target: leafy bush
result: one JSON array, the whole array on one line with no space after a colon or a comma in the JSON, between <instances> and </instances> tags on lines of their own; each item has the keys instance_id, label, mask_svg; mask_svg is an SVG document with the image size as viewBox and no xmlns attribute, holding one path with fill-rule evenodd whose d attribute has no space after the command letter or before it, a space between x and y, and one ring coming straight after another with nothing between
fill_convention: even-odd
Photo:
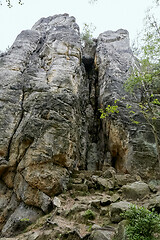
<instances>
[{"instance_id":1,"label":"leafy bush","mask_svg":"<svg viewBox=\"0 0 160 240\"><path fill-rule=\"evenodd\" d=\"M143 207L139 207L132 205L131 206L125 213L121 214L127 221L128 223L126 227L126 231L127 239L130 240L154 240L158 239L158 233L160 233L160 215L159 215L153 211L149 211L149 210Z\"/></svg>"}]
</instances>

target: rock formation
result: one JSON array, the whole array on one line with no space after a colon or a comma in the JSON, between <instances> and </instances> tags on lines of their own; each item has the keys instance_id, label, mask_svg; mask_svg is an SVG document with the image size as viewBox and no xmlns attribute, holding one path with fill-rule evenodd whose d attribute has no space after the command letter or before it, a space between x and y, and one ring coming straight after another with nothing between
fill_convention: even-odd
<instances>
[{"instance_id":1,"label":"rock formation","mask_svg":"<svg viewBox=\"0 0 160 240\"><path fill-rule=\"evenodd\" d=\"M30 30L22 31L18 36L9 51L0 55L0 127L1 131L0 143L0 228L4 236L11 236L15 231L19 231L39 217L53 210L53 197L66 189L70 174L75 169L92 171L103 170L108 166L114 167L120 173L136 173L145 178L151 178L158 177L159 171L153 134L147 125L136 126L130 122L127 111L125 107L130 98L124 90L123 86L129 75L130 67L136 62L129 45L129 35L127 31L122 29L115 32L109 31L103 33L89 46L82 47L79 30L74 17L69 17L68 13L40 19ZM100 120L99 108L105 108L108 104L112 104L115 99L120 99L119 105L120 111L118 115L111 119ZM29 215L29 221L20 221L24 219L28 219ZM125 95L125 100L122 99Z\"/></svg>"}]
</instances>

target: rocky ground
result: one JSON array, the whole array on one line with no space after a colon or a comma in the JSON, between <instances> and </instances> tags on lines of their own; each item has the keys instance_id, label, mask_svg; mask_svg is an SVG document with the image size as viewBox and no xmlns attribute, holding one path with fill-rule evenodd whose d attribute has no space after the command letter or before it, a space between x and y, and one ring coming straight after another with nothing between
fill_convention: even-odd
<instances>
[{"instance_id":1,"label":"rocky ground","mask_svg":"<svg viewBox=\"0 0 160 240\"><path fill-rule=\"evenodd\" d=\"M134 204L147 207L149 209L155 208L157 212L160 212L160 181L156 180L152 180L146 183L137 175L132 176L128 174L116 174L115 169L110 167L105 172L99 171L94 172L84 171L74 171L71 176L70 180L68 184L68 189L61 194L53 198L54 209L47 215L38 219L35 224L30 225L26 227L29 223L30 215L28 218L19 220L19 224L15 233L17 236L10 238L0 238L3 240L23 240L69 240L73 239L76 240L112 240L116 235L116 239L120 240L124 238L123 224L123 220L120 214L126 210L132 204ZM23 232L19 235L16 234L23 229Z\"/></svg>"}]
</instances>

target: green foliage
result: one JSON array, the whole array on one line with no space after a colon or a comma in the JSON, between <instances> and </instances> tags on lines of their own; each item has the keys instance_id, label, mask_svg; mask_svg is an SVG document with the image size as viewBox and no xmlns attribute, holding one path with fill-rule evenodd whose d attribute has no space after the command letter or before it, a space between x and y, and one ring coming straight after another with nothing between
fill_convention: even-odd
<instances>
[{"instance_id":1,"label":"green foliage","mask_svg":"<svg viewBox=\"0 0 160 240\"><path fill-rule=\"evenodd\" d=\"M20 221L24 222L28 222L30 220L27 218L22 218L24 219L20 219Z\"/></svg>"},{"instance_id":2,"label":"green foliage","mask_svg":"<svg viewBox=\"0 0 160 240\"><path fill-rule=\"evenodd\" d=\"M160 102L157 98L155 99L150 103L160 106Z\"/></svg>"},{"instance_id":3,"label":"green foliage","mask_svg":"<svg viewBox=\"0 0 160 240\"><path fill-rule=\"evenodd\" d=\"M83 215L86 220L94 220L95 218L95 213L91 210L89 209L85 211L84 215Z\"/></svg>"},{"instance_id":4,"label":"green foliage","mask_svg":"<svg viewBox=\"0 0 160 240\"><path fill-rule=\"evenodd\" d=\"M131 240L154 240L158 239L158 233L160 233L160 215L159 215L153 211L149 211L149 210L143 207L139 207L132 205L131 205L129 209L124 213L122 215L127 221L128 223L126 227L126 234L128 238L126 239Z\"/></svg>"},{"instance_id":5,"label":"green foliage","mask_svg":"<svg viewBox=\"0 0 160 240\"><path fill-rule=\"evenodd\" d=\"M83 27L82 33L81 34L81 38L82 42L85 46L87 45L91 45L93 42L93 32L94 32L96 28L92 23L90 24L85 23Z\"/></svg>"},{"instance_id":6,"label":"green foliage","mask_svg":"<svg viewBox=\"0 0 160 240\"><path fill-rule=\"evenodd\" d=\"M157 92L157 81L159 81L159 77L160 73L159 69L155 66L157 65L152 63L148 60L150 59L144 59L140 61L139 62L139 66L135 66L135 67L136 68L132 69L130 77L127 80L124 86L126 91L131 93L132 94L136 93L137 88L138 89L145 94L147 93L147 95L152 93L155 88Z\"/></svg>"},{"instance_id":7,"label":"green foliage","mask_svg":"<svg viewBox=\"0 0 160 240\"><path fill-rule=\"evenodd\" d=\"M114 114L115 113L119 113L118 106L119 105L108 105L105 109L106 110L100 109L99 110L101 114L100 118L103 119L109 116ZM119 99L118 99L113 102L116 104L117 102L118 100L119 102Z\"/></svg>"},{"instance_id":8,"label":"green foliage","mask_svg":"<svg viewBox=\"0 0 160 240\"><path fill-rule=\"evenodd\" d=\"M131 121L132 123L137 125L141 123L140 122L135 120L131 118Z\"/></svg>"}]
</instances>

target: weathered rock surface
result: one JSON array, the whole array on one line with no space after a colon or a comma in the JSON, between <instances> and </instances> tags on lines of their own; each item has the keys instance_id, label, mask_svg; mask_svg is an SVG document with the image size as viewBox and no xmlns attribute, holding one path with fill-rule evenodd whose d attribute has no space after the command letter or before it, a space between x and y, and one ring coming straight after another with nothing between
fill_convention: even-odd
<instances>
[{"instance_id":1,"label":"weathered rock surface","mask_svg":"<svg viewBox=\"0 0 160 240\"><path fill-rule=\"evenodd\" d=\"M119 100L117 104L119 107L119 114L115 118L103 120L103 131L106 135L108 140L107 148L111 155L111 163L118 171L126 173L136 173L144 177L148 177L152 178L153 176L159 177L159 172L158 164L155 142L153 134L151 130L147 125L143 117L138 113L133 99L124 91L124 84L129 76L131 67L137 64L129 45L129 36L127 31L121 29L115 32L111 31L105 32L99 35L97 44L95 60L95 64L98 71L99 97L99 104L104 110L109 104L113 105L115 100ZM129 113L126 107L127 104L132 105L136 109L135 120L144 123L139 126L132 123L129 117Z\"/></svg>"},{"instance_id":2,"label":"weathered rock surface","mask_svg":"<svg viewBox=\"0 0 160 240\"><path fill-rule=\"evenodd\" d=\"M9 219L4 226L2 230L2 235L4 235L8 237L15 235L16 235L21 232L29 225L34 222L41 216L42 216L42 212L39 210L32 207L25 207L27 206L23 203L21 203L16 209L13 214L12 213Z\"/></svg>"},{"instance_id":3,"label":"weathered rock surface","mask_svg":"<svg viewBox=\"0 0 160 240\"><path fill-rule=\"evenodd\" d=\"M111 204L110 211L111 221L115 223L117 223L121 221L123 219L121 215L119 215L129 208L130 204L130 202L125 201L121 201L116 203Z\"/></svg>"},{"instance_id":4,"label":"weathered rock surface","mask_svg":"<svg viewBox=\"0 0 160 240\"><path fill-rule=\"evenodd\" d=\"M80 122L79 92L78 91L82 77L81 62L81 46L79 34L79 28L74 19L65 14L42 19L35 24L31 30L24 31L18 36L13 45L7 54L1 57L0 65L1 69L0 73L1 95L0 99L1 109L1 116L0 127L3 134L0 138L0 167L1 177L8 187L14 189L18 200L26 204L40 208L45 213L51 210L52 206L52 202L51 197L65 189L68 171L66 171L79 161L79 135L78 131Z\"/></svg>"},{"instance_id":5,"label":"weathered rock surface","mask_svg":"<svg viewBox=\"0 0 160 240\"><path fill-rule=\"evenodd\" d=\"M143 182L134 182L134 183L126 185L123 186L122 189L123 196L127 199L133 199L131 200L141 199L147 196L148 194L149 196L150 190L147 184Z\"/></svg>"},{"instance_id":6,"label":"weathered rock surface","mask_svg":"<svg viewBox=\"0 0 160 240\"><path fill-rule=\"evenodd\" d=\"M83 197L89 192L93 193L98 189L107 191L120 188L125 184L140 180L139 176L147 178L158 178L159 171L157 162L155 145L153 135L147 125L142 126L136 126L129 121L127 111L125 107L130 100L124 90L123 86L129 75L129 69L134 64L135 60L129 45L129 36L127 31L121 29L115 32L110 31L102 33L90 46L82 47L79 30L74 18L66 14L40 19L30 30L22 31L18 36L8 52L0 55L0 180L0 229L4 237L12 236L44 214L48 214L53 208L61 207L61 203L53 198L65 190L69 190L72 196L76 195ZM90 207L100 210L102 215L109 214L108 206L112 203L123 200L119 193L109 197L107 193L94 197L87 204L73 205L70 210L66 208L62 215L69 216L78 211L83 212L80 216L75 215L75 219L83 219L84 212ZM99 109L113 103L115 99L120 99L119 106L120 110L119 116L101 121L99 115ZM73 169L84 170L79 176L68 182ZM63 237L69 240L74 234L79 240L80 236L74 228L69 228L70 235ZM43 239L45 233L40 230L39 235L34 234L33 239ZM158 187L149 186L153 192L158 192ZM51 232L46 230L46 239L50 239ZM132 177L131 173L137 173L136 177ZM116 171L121 172L116 176ZM121 100L125 96L127 100ZM120 176L124 173L128 174Z\"/></svg>"},{"instance_id":7,"label":"weathered rock surface","mask_svg":"<svg viewBox=\"0 0 160 240\"><path fill-rule=\"evenodd\" d=\"M109 232L109 228L107 231L107 229L105 230L94 230L91 235L89 239L90 240L100 240L98 239L105 240L109 240L113 239L114 234L114 230L110 230Z\"/></svg>"}]
</instances>

